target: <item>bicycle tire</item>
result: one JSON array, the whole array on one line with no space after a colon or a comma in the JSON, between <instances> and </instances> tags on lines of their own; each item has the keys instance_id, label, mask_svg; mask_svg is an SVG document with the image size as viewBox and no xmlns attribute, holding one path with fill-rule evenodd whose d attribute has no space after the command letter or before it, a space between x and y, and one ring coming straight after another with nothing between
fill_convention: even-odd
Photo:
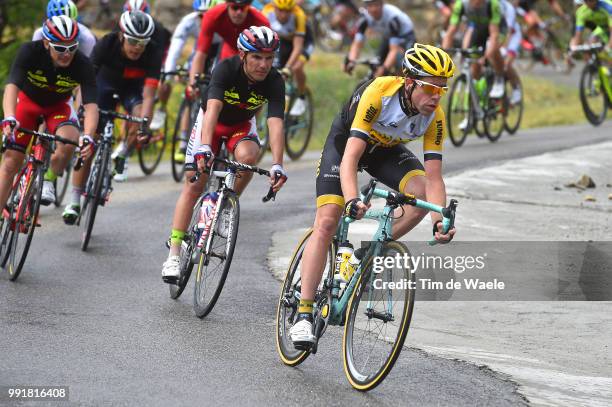
<instances>
[{"instance_id":1,"label":"bicycle tire","mask_svg":"<svg viewBox=\"0 0 612 407\"><path fill-rule=\"evenodd\" d=\"M70 184L72 168L73 167L74 159L70 159L61 177L58 177L55 182L56 197L54 204L57 208L61 206L66 193Z\"/></svg>"},{"instance_id":2,"label":"bicycle tire","mask_svg":"<svg viewBox=\"0 0 612 407\"><path fill-rule=\"evenodd\" d=\"M15 224L14 230L12 232L10 254L7 269L11 281L15 281L23 269L32 240L39 212L42 192L43 178L43 173L41 169L37 168L30 178L32 181L21 198L20 203L25 203L25 205L20 205ZM26 237L25 243L22 250L18 250L19 237L21 228L20 226L24 219L25 219ZM17 258L17 251L22 252Z\"/></svg>"},{"instance_id":3,"label":"bicycle tire","mask_svg":"<svg viewBox=\"0 0 612 407\"><path fill-rule=\"evenodd\" d=\"M520 126L522 118L524 107L524 103L522 83L519 78L519 88L521 91L521 98L518 104L512 106L508 98L507 113L505 119L504 127L509 135L514 135L518 130ZM511 94L513 88L509 81L507 80L506 95Z\"/></svg>"},{"instance_id":4,"label":"bicycle tire","mask_svg":"<svg viewBox=\"0 0 612 407\"><path fill-rule=\"evenodd\" d=\"M595 86L593 83L593 79L599 80L599 70L597 65L590 63L585 65L581 74L579 90L580 99L584 114L589 122L594 126L598 126L605 121L607 115L608 103L607 96L605 90L600 88L604 85ZM592 107L588 99L588 92L599 92L603 104L600 113L597 113ZM596 98L599 95L595 95Z\"/></svg>"},{"instance_id":5,"label":"bicycle tire","mask_svg":"<svg viewBox=\"0 0 612 407\"><path fill-rule=\"evenodd\" d=\"M191 109L191 105L188 99L184 98L181 103L178 111L175 124L172 138L171 149L171 166L173 179L177 182L181 182L185 172L184 167L184 162L177 161L175 158L175 155L181 145L181 141L187 142L189 140L181 140L181 135L180 130L181 125L182 117L186 109ZM189 118L192 118L189 111Z\"/></svg>"},{"instance_id":6,"label":"bicycle tire","mask_svg":"<svg viewBox=\"0 0 612 407\"><path fill-rule=\"evenodd\" d=\"M141 145L138 149L139 166L145 175L151 175L160 163L166 144L166 136L168 132L168 117L167 114L164 121L163 130L161 129L154 131L149 140L148 143Z\"/></svg>"},{"instance_id":7,"label":"bicycle tire","mask_svg":"<svg viewBox=\"0 0 612 407\"><path fill-rule=\"evenodd\" d=\"M360 301L368 287L367 294L373 293L365 304L372 304L377 292L385 302L389 294L388 290L376 290L370 285L364 283L370 280L373 256L366 260L366 265L357 283L349 301L346 315L347 319L345 326L343 338L343 363L346 376L350 384L359 391L370 391L380 384L392 369L400 353L407 335L412 316L414 305L415 290L411 289L397 290L398 294L403 292L404 297L397 302L403 305L400 312L401 318L398 325L398 331L389 353L385 358L380 368L376 369L371 373L359 371L356 366L361 362L355 359L355 348L361 345L353 341L356 337L355 330L363 330L359 323L354 322L356 318L363 315L370 320L375 319L359 309ZM382 256L389 255L393 250L399 255L409 254L408 249L401 243L393 241L383 243ZM415 281L415 274L408 268L404 268L398 273L398 277L406 278L410 281ZM384 335L382 329L374 335L377 343L380 335L387 339L386 328L392 320L384 322L385 330ZM397 278L392 278L388 281L402 281ZM372 351L374 346L364 345ZM383 304L383 310L387 310L387 304ZM369 355L365 362L372 360ZM365 334L360 340L365 340ZM381 276L387 275L384 271ZM369 320L365 326L369 326Z\"/></svg>"},{"instance_id":8,"label":"bicycle tire","mask_svg":"<svg viewBox=\"0 0 612 407\"><path fill-rule=\"evenodd\" d=\"M472 109L471 102L469 95L469 87L467 83L467 79L465 75L461 73L453 83L449 94L447 108L446 117L449 136L452 143L455 147L460 147L465 141L470 129L473 115L470 113ZM464 120L468 120L467 126L462 131L458 126ZM464 118L456 124L458 129L454 129L455 121L459 121L459 116ZM466 96L461 92L467 92Z\"/></svg>"},{"instance_id":9,"label":"bicycle tire","mask_svg":"<svg viewBox=\"0 0 612 407\"><path fill-rule=\"evenodd\" d=\"M277 306L276 319L276 332L275 339L277 351L280 357L282 362L286 365L294 367L302 363L310 354L312 350L298 350L294 348L288 333L290 327L293 325L294 319L297 314L298 300L293 293L298 289L297 285L301 276L296 280L295 276L301 263L303 252L308 241L312 234L312 229L309 229L300 241L293 254L282 286ZM328 257L326 262L328 273L334 271L335 251L333 242L328 249ZM319 296L315 295L315 301L322 296L327 297L327 291L323 290L323 286L325 281L328 277L324 271L319 288ZM288 308L291 308L293 314L288 317L286 313Z\"/></svg>"},{"instance_id":10,"label":"bicycle tire","mask_svg":"<svg viewBox=\"0 0 612 407\"><path fill-rule=\"evenodd\" d=\"M170 298L174 299L178 299L185 289L188 282L194 266L192 259L193 252L197 243L195 240L194 230L197 224L199 218L202 199L199 198L194 207L192 212L192 216L184 238L180 253L180 274L177 284L169 284L169 288Z\"/></svg>"},{"instance_id":11,"label":"bicycle tire","mask_svg":"<svg viewBox=\"0 0 612 407\"><path fill-rule=\"evenodd\" d=\"M108 169L108 161L110 158L110 147L104 144L99 153L100 155L99 166L93 169L90 176L91 182L88 179L88 184L86 200L84 204L83 210L85 214L85 230L82 236L81 251L87 251L94 225L98 207L102 198L101 194L104 178Z\"/></svg>"},{"instance_id":12,"label":"bicycle tire","mask_svg":"<svg viewBox=\"0 0 612 407\"><path fill-rule=\"evenodd\" d=\"M505 95L500 98L488 98L487 103L487 108L485 112L484 124L486 137L488 138L490 142L496 142L502 135L505 128L505 118L507 110L508 100L507 96Z\"/></svg>"},{"instance_id":13,"label":"bicycle tire","mask_svg":"<svg viewBox=\"0 0 612 407\"><path fill-rule=\"evenodd\" d=\"M3 212L0 227L0 267L4 268L5 267L9 257L12 238L11 224L14 224L14 220L16 216L16 212L18 205L17 198L19 187L19 183L16 183L11 189L7 203L7 216L5 217Z\"/></svg>"},{"instance_id":14,"label":"bicycle tire","mask_svg":"<svg viewBox=\"0 0 612 407\"><path fill-rule=\"evenodd\" d=\"M215 305L223 288L231 263L236 242L239 224L239 217L240 209L237 194L231 191L226 191L221 204L217 206L215 216L217 222L221 221L220 214L227 205L230 205L233 215L229 224L230 232L226 238L221 237L216 230L216 227L214 219L206 244L210 241L211 253L207 255L202 253L198 266L194 290L194 303L193 308L196 316L203 318L211 312ZM204 298L208 290L208 285L207 281L209 277L213 277L215 273L215 269L209 270L210 261L214 257L222 260L220 264L221 268L217 283L213 284L213 289L212 294L209 299ZM215 248L221 246L215 246L214 241L224 239L226 242L224 246L225 251L223 259L219 254L213 255ZM206 285L206 290L202 290Z\"/></svg>"},{"instance_id":15,"label":"bicycle tire","mask_svg":"<svg viewBox=\"0 0 612 407\"><path fill-rule=\"evenodd\" d=\"M304 136L300 138L295 146L292 145L291 140L301 129L294 131L290 135L290 127L292 126L287 125L291 118L291 116L287 116L285 120L284 133L285 131L285 148L288 155L294 161L299 159L304 153L308 146L312 134L314 115L314 109L312 101L312 95L310 89L306 88L306 91L304 95L307 106L306 112L298 118L298 123L305 119L306 130Z\"/></svg>"}]
</instances>

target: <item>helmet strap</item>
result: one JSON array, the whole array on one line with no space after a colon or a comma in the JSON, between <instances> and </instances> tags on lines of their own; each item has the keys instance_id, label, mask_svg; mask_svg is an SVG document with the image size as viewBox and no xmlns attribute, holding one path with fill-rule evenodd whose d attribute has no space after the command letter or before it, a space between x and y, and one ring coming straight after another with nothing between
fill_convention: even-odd
<instances>
[{"instance_id":1,"label":"helmet strap","mask_svg":"<svg viewBox=\"0 0 612 407\"><path fill-rule=\"evenodd\" d=\"M416 87L416 83L412 83L412 85L407 89L403 85L403 90L400 94L400 106L405 114L410 117L419 114L418 110L413 106L412 101L412 96L413 92Z\"/></svg>"}]
</instances>

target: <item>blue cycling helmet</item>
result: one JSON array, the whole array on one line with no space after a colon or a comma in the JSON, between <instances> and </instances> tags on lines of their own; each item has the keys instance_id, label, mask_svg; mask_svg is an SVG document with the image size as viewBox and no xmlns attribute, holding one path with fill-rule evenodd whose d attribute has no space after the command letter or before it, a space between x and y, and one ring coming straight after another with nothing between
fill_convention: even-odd
<instances>
[{"instance_id":1,"label":"blue cycling helmet","mask_svg":"<svg viewBox=\"0 0 612 407\"><path fill-rule=\"evenodd\" d=\"M47 18L52 18L50 17L65 15L74 20L76 20L78 16L78 9L74 2L70 0L50 0L47 5Z\"/></svg>"},{"instance_id":2,"label":"blue cycling helmet","mask_svg":"<svg viewBox=\"0 0 612 407\"><path fill-rule=\"evenodd\" d=\"M192 5L194 11L200 11L198 12L206 11L221 2L214 0L194 0Z\"/></svg>"}]
</instances>

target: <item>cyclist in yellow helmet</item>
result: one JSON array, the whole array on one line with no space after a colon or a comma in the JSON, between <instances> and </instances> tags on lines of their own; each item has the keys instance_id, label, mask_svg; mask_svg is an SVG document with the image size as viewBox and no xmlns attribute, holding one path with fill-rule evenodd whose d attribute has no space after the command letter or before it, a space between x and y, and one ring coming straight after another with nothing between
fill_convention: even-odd
<instances>
[{"instance_id":1,"label":"cyclist in yellow helmet","mask_svg":"<svg viewBox=\"0 0 612 407\"><path fill-rule=\"evenodd\" d=\"M296 0L274 0L263 7L262 12L268 19L273 30L278 33L281 43L275 66L292 74L295 80L300 97L296 100L289 113L294 116L299 116L304 113L306 106L303 96L306 88L306 76L304 72L304 64L309 59L314 47L313 37L307 24L307 16L300 6L296 5Z\"/></svg>"},{"instance_id":2,"label":"cyclist in yellow helmet","mask_svg":"<svg viewBox=\"0 0 612 407\"><path fill-rule=\"evenodd\" d=\"M446 129L445 115L440 105L441 96L446 92L448 79L454 75L455 66L450 56L440 48L416 43L403 54L403 76L383 76L367 82L356 90L333 122L318 165L316 183L316 214L312 233L303 253L301 269L301 297L296 322L290 331L291 338L298 349L308 348L315 340L312 328L312 313L315 290L320 281L326 260L326 252L334 235L341 215L361 219L368 208L359 198L357 172L360 167L390 188L442 206L446 206L446 193L442 173L442 152ZM397 209L393 226L393 238L398 239L414 228L426 216L426 211L410 206ZM448 243L455 233L454 229L443 235L440 214L431 214L434 238L441 243ZM423 137L424 164L403 144Z\"/></svg>"}]
</instances>

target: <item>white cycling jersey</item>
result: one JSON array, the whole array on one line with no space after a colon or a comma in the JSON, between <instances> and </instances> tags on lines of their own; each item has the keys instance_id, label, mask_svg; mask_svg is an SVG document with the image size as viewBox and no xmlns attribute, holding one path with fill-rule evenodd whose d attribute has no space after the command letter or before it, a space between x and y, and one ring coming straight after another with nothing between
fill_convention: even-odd
<instances>
[{"instance_id":1,"label":"white cycling jersey","mask_svg":"<svg viewBox=\"0 0 612 407\"><path fill-rule=\"evenodd\" d=\"M80 23L78 23L79 31L78 42L79 40L79 50L88 57L90 56L96 43L96 38L94 34L87 27ZM33 33L32 41L37 41L43 39L42 26Z\"/></svg>"},{"instance_id":2,"label":"white cycling jersey","mask_svg":"<svg viewBox=\"0 0 612 407\"><path fill-rule=\"evenodd\" d=\"M384 38L388 40L390 44L403 44L404 38L412 33L414 29L414 25L409 16L394 5L390 4L384 4L381 18L376 20L364 9L362 20L358 26L358 31L355 36L355 39L360 42L364 41L366 29L370 28L382 34Z\"/></svg>"},{"instance_id":3,"label":"white cycling jersey","mask_svg":"<svg viewBox=\"0 0 612 407\"><path fill-rule=\"evenodd\" d=\"M191 61L195 53L197 40L199 36L202 20L199 16L199 12L193 12L183 17L176 27L172 37L165 62L163 71L167 72L175 70L182 51L185 44L190 37L194 39L194 47L188 60ZM213 43L221 42L223 40L215 33Z\"/></svg>"},{"instance_id":4,"label":"white cycling jersey","mask_svg":"<svg viewBox=\"0 0 612 407\"><path fill-rule=\"evenodd\" d=\"M504 18L507 24L508 28L508 42L506 48L509 52L518 53L519 48L522 37L520 25L516 17L517 13L516 7L508 0L500 0L501 11Z\"/></svg>"}]
</instances>

